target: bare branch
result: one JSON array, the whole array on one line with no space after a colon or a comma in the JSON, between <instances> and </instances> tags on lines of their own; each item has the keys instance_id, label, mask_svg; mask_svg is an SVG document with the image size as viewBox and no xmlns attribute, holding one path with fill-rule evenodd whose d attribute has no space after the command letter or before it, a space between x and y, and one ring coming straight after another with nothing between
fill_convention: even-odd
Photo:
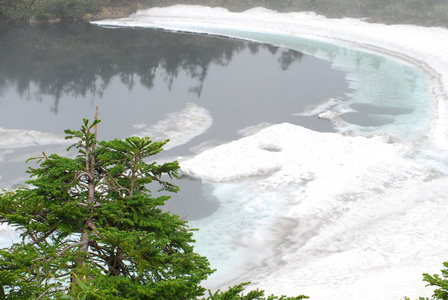
<instances>
[{"instance_id":1,"label":"bare branch","mask_svg":"<svg viewBox=\"0 0 448 300\"><path fill-rule=\"evenodd\" d=\"M78 202L78 206L84 207L88 208L86 207L97 208L101 206L101 204L99 203L92 206L89 206L88 204L80 202L79 204Z\"/></svg>"},{"instance_id":2,"label":"bare branch","mask_svg":"<svg viewBox=\"0 0 448 300\"><path fill-rule=\"evenodd\" d=\"M98 124L95 124L94 129L94 139L91 151L92 155L91 154L91 159L90 166L91 170L86 169L92 173L93 173L95 169L95 152L97 141ZM95 113L95 118L94 116L95 121L98 120L98 115L99 113L98 106L96 106Z\"/></svg>"},{"instance_id":3,"label":"bare branch","mask_svg":"<svg viewBox=\"0 0 448 300\"><path fill-rule=\"evenodd\" d=\"M40 295L38 296L40 297L36 298L36 300L40 299L46 295L51 288L52 290L52 286L49 287L49 288Z\"/></svg>"},{"instance_id":4,"label":"bare branch","mask_svg":"<svg viewBox=\"0 0 448 300\"><path fill-rule=\"evenodd\" d=\"M52 234L57 230L57 227L55 227L52 229L44 235L38 238L37 239L34 235L32 236L33 242L30 244L33 245L38 244L39 243L46 239L48 237Z\"/></svg>"},{"instance_id":5,"label":"bare branch","mask_svg":"<svg viewBox=\"0 0 448 300\"><path fill-rule=\"evenodd\" d=\"M90 219L89 218L86 222L86 225L93 231L97 231L97 228L93 221Z\"/></svg>"},{"instance_id":6,"label":"bare branch","mask_svg":"<svg viewBox=\"0 0 448 300\"><path fill-rule=\"evenodd\" d=\"M81 241L79 242L78 242L74 244L68 246L63 249L57 253L58 258L59 257L65 253L67 251L75 247L79 246L83 246L89 243L89 241Z\"/></svg>"},{"instance_id":7,"label":"bare branch","mask_svg":"<svg viewBox=\"0 0 448 300\"><path fill-rule=\"evenodd\" d=\"M78 171L75 178L76 180L80 180L78 179L82 176L86 176L90 179L93 179L92 174L89 173L85 171Z\"/></svg>"},{"instance_id":8,"label":"bare branch","mask_svg":"<svg viewBox=\"0 0 448 300\"><path fill-rule=\"evenodd\" d=\"M107 173L108 177L110 180L114 189L118 191L119 193L122 190L124 190L128 192L130 195L131 191L130 190L120 185L110 173L106 168L105 171ZM129 178L128 177L123 174L124 177L127 178Z\"/></svg>"}]
</instances>

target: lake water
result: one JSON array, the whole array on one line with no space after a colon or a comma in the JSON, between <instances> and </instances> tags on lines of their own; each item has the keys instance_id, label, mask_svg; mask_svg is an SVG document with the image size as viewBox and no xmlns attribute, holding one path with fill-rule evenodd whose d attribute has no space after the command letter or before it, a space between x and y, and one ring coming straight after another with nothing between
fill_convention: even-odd
<instances>
[{"instance_id":1,"label":"lake water","mask_svg":"<svg viewBox=\"0 0 448 300\"><path fill-rule=\"evenodd\" d=\"M64 129L75 129L80 126L82 118L92 118L95 107L99 107L102 123L99 130L99 139L123 138L132 135L148 135L155 139L174 138L167 133L179 133L162 157L173 159L190 156L205 148L233 140L245 134L242 130L253 127L251 131L273 124L287 122L322 131L335 131L331 123L314 115L297 115L309 106L329 100L346 101L352 92L344 72L334 69L330 62L283 47L219 37L176 33L150 29L108 29L81 23L66 24L20 25L1 25L0 30L0 126L3 130L0 152L0 187L9 187L21 184L27 179L25 159L44 152L63 154L66 145L33 135L32 131L49 135L56 140L61 140ZM195 180L185 178L174 182L181 186L181 193L174 195L168 204L170 210L190 220L198 219L213 212L218 205L205 187Z\"/></svg>"},{"instance_id":2,"label":"lake water","mask_svg":"<svg viewBox=\"0 0 448 300\"><path fill-rule=\"evenodd\" d=\"M374 54L362 53L322 42L272 35L238 32L240 36L254 40L260 39L270 44L264 44L214 36L168 32L154 29L103 28L83 23L20 25L1 25L0 30L0 127L4 129L0 151L0 186L9 187L23 183L27 178L25 160L44 151L63 154L66 146L44 141L40 138L30 137L30 129L62 138L64 129L79 127L82 118L92 118L95 107L99 106L102 122L99 139L123 138L132 135L148 135L157 140L169 139L175 140L162 155L171 159L181 159L213 146L233 140L254 131L242 132L247 128L261 128L271 124L287 122L320 131L335 131L334 124L318 117L318 113L327 108L333 109L338 117L337 124L345 124L337 130L355 130L359 133L392 130L403 136L413 135L414 129L424 126L428 105L425 89L426 79L412 67ZM173 196L168 205L170 210L192 221L212 213L218 205L205 187L195 180L183 178L175 182L181 187L182 192ZM216 34L233 34L227 31Z\"/></svg>"}]
</instances>

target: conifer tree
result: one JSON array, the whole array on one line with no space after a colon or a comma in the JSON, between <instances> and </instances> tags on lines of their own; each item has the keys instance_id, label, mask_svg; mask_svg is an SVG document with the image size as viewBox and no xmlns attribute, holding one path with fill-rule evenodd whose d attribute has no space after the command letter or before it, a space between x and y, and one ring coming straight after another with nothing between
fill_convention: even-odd
<instances>
[{"instance_id":1,"label":"conifer tree","mask_svg":"<svg viewBox=\"0 0 448 300\"><path fill-rule=\"evenodd\" d=\"M444 262L443 264L445 268L441 270L441 275L437 274L431 275L427 273L423 273L423 279L427 284L426 286L436 287L431 298L423 297L419 297L419 300L448 300L448 262ZM404 297L404 300L410 300L410 297Z\"/></svg>"},{"instance_id":2,"label":"conifer tree","mask_svg":"<svg viewBox=\"0 0 448 300\"><path fill-rule=\"evenodd\" d=\"M160 208L169 197L165 196L153 197L147 185L154 182L159 184L162 191L177 192L178 187L164 180L162 176L177 177L179 167L177 162L159 164L145 160L161 151L166 142L153 142L148 138L130 137L123 140L97 141L96 129L100 121L96 119L91 124L86 118L80 130L66 130L67 138L77 141L69 148L77 149L77 155L74 159L53 154L39 158L40 167L28 169L31 179L26 183L30 186L11 191L4 191L0 196L0 222L19 228L22 241L14 244L8 249L0 250L0 299L193 299L204 294L204 289L199 285L212 271L206 258L194 253L192 234L185 221L173 214L162 212Z\"/></svg>"},{"instance_id":3,"label":"conifer tree","mask_svg":"<svg viewBox=\"0 0 448 300\"><path fill-rule=\"evenodd\" d=\"M432 286L437 287L434 291L434 292L431 299L433 299L448 300L448 262L444 262L443 264L445 268L441 270L442 275L435 274L431 276L430 274L426 273L423 274L424 279L423 280L427 282L427 286Z\"/></svg>"},{"instance_id":4,"label":"conifer tree","mask_svg":"<svg viewBox=\"0 0 448 300\"><path fill-rule=\"evenodd\" d=\"M53 299L114 300L134 299L143 300L177 300L198 299L204 295L205 289L200 284L212 272L207 259L194 252L192 234L185 220L159 209L170 196L153 197L148 185L156 182L160 187L159 191L176 192L180 189L162 178L166 176L173 178L178 177L178 162L159 164L145 160L161 152L168 141L154 142L148 138L130 137L123 140L97 141L97 125L101 122L96 118L91 124L86 118L80 130L66 130L66 139L76 139L75 143L68 148L78 150L75 158L64 157L54 154L36 158L40 166L28 169L31 179L26 182L29 186L0 193L0 222L16 227L19 231L22 240L8 248L0 250L0 299L23 300ZM209 292L209 296L202 300L296 300L309 298L305 296L290 297L270 295L265 298L264 291L254 290L244 294L244 287L249 283L241 283L225 291Z\"/></svg>"}]
</instances>

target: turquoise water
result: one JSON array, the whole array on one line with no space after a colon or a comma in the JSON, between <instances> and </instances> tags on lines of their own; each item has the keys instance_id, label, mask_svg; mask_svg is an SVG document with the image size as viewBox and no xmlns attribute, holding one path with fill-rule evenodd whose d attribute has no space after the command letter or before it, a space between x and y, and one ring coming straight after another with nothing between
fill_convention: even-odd
<instances>
[{"instance_id":1,"label":"turquoise water","mask_svg":"<svg viewBox=\"0 0 448 300\"><path fill-rule=\"evenodd\" d=\"M399 59L387 55L383 55L362 49L357 49L349 45L343 45L337 42L333 43L279 34L273 34L214 28L212 32L216 34L220 34L267 43L295 50L308 55L330 62L333 69L343 71L350 89L343 101L330 108L342 114L341 118L348 123L349 128L340 128L344 130L352 130L359 135L367 135L383 133L400 138L421 137L431 117L431 102L428 88L430 79L427 74L417 67ZM324 84L321 88L325 88Z\"/></svg>"}]
</instances>

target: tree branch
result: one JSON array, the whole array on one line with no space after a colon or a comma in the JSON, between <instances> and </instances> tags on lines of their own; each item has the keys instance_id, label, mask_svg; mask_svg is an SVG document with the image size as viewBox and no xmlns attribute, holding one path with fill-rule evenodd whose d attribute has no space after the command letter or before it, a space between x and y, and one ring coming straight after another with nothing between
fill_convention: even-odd
<instances>
[{"instance_id":1,"label":"tree branch","mask_svg":"<svg viewBox=\"0 0 448 300\"><path fill-rule=\"evenodd\" d=\"M76 176L75 179L79 181L79 178L82 176L86 176L90 179L93 179L92 174L91 174L86 171L78 171ZM83 184L85 183L79 182L82 183L83 186L88 187L85 185Z\"/></svg>"},{"instance_id":2,"label":"tree branch","mask_svg":"<svg viewBox=\"0 0 448 300\"><path fill-rule=\"evenodd\" d=\"M79 246L83 246L89 243L88 239L87 241L81 241L74 244L68 246L63 249L57 253L58 258L59 257L62 256L65 252L75 247Z\"/></svg>"},{"instance_id":3,"label":"tree branch","mask_svg":"<svg viewBox=\"0 0 448 300\"><path fill-rule=\"evenodd\" d=\"M99 203L92 206L89 206L88 204L80 202L79 204L78 202L78 206L85 207L97 208L101 206L101 204L99 204Z\"/></svg>"},{"instance_id":4,"label":"tree branch","mask_svg":"<svg viewBox=\"0 0 448 300\"><path fill-rule=\"evenodd\" d=\"M33 242L30 244L33 245L37 244L41 242L51 235L52 234L57 230L57 227L56 227L52 229L44 235L38 238L35 237L37 236L32 235ZM30 234L31 236L31 233Z\"/></svg>"}]
</instances>

